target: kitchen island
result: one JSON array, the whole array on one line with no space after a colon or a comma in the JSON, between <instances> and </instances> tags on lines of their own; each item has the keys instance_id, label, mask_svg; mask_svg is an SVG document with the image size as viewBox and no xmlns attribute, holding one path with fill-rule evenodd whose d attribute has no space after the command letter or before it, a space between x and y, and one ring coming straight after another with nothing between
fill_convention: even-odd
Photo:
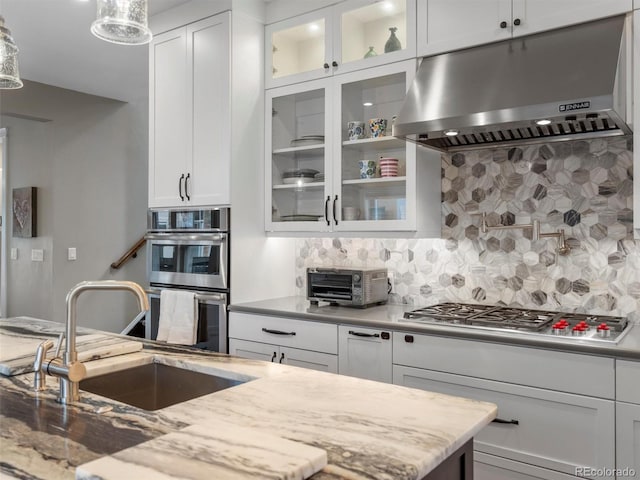
<instances>
[{"instance_id":1,"label":"kitchen island","mask_svg":"<svg viewBox=\"0 0 640 480\"><path fill-rule=\"evenodd\" d=\"M87 362L89 376L152 362L164 364L246 382L234 387L151 412L82 391L80 403L66 408L55 402L58 386L54 379L48 378L46 391L36 394L33 390L33 373L0 378L0 410L1 434L0 473L17 478L74 478L76 467L81 466L77 478L122 478L122 471L144 472L149 478L173 478L176 465L194 477L217 461L214 449L203 455L203 450L192 445L188 430L201 426L214 439L220 425L250 429L255 432L321 449L327 453L327 465L311 477L315 480L331 480L344 478L407 479L432 478L451 456L466 455L466 464L470 467L472 438L497 415L494 404L310 370L148 342L141 351ZM36 332L43 322L27 318L0 320L0 328L19 324L25 333L32 324ZM160 441L170 435L170 443Z\"/></svg>"}]
</instances>

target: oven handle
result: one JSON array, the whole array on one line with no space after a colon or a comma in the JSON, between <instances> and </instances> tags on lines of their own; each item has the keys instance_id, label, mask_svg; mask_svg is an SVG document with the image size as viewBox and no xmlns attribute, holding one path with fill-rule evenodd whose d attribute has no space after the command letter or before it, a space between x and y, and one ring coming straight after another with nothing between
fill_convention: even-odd
<instances>
[{"instance_id":1,"label":"oven handle","mask_svg":"<svg viewBox=\"0 0 640 480\"><path fill-rule=\"evenodd\" d=\"M195 297L197 301L207 302L226 303L227 299L227 293L199 293L195 292ZM161 289L147 289L146 292L147 294L156 296L160 297ZM188 291L190 290L175 288L167 288L167 290L179 290Z\"/></svg>"},{"instance_id":2,"label":"oven handle","mask_svg":"<svg viewBox=\"0 0 640 480\"><path fill-rule=\"evenodd\" d=\"M206 241L221 242L226 241L229 235L222 233L211 234L197 233L186 233L182 234L168 233L147 233L144 239L151 240L158 240L182 242L195 241Z\"/></svg>"}]
</instances>

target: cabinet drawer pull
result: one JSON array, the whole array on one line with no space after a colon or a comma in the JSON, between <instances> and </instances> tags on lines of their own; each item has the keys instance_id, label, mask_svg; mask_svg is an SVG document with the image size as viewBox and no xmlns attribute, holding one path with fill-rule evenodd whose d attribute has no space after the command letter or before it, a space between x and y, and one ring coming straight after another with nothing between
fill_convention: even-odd
<instances>
[{"instance_id":1,"label":"cabinet drawer pull","mask_svg":"<svg viewBox=\"0 0 640 480\"><path fill-rule=\"evenodd\" d=\"M190 201L189 188L188 189L189 185L190 173L188 173L185 179L184 186L185 184L185 195L187 200Z\"/></svg>"},{"instance_id":2,"label":"cabinet drawer pull","mask_svg":"<svg viewBox=\"0 0 640 480\"><path fill-rule=\"evenodd\" d=\"M514 419L508 420L497 418L492 421L493 423L506 424L519 425L519 421Z\"/></svg>"},{"instance_id":3,"label":"cabinet drawer pull","mask_svg":"<svg viewBox=\"0 0 640 480\"><path fill-rule=\"evenodd\" d=\"M507 27L507 23L506 21L502 21L499 26L501 27L499 28L506 29Z\"/></svg>"},{"instance_id":4,"label":"cabinet drawer pull","mask_svg":"<svg viewBox=\"0 0 640 480\"><path fill-rule=\"evenodd\" d=\"M280 359L279 358L279 363L282 364L285 357L285 355L286 354L282 353Z\"/></svg>"},{"instance_id":5,"label":"cabinet drawer pull","mask_svg":"<svg viewBox=\"0 0 640 480\"><path fill-rule=\"evenodd\" d=\"M413 343L414 341L414 339L413 335L405 335L404 339L406 343Z\"/></svg>"},{"instance_id":6,"label":"cabinet drawer pull","mask_svg":"<svg viewBox=\"0 0 640 480\"><path fill-rule=\"evenodd\" d=\"M513 23L515 26L519 26L521 24L521 20L519 18L515 18L517 19L514 19Z\"/></svg>"},{"instance_id":7,"label":"cabinet drawer pull","mask_svg":"<svg viewBox=\"0 0 640 480\"><path fill-rule=\"evenodd\" d=\"M271 358L271 362L273 362L275 360L276 356L276 352L273 352L273 354Z\"/></svg>"},{"instance_id":8,"label":"cabinet drawer pull","mask_svg":"<svg viewBox=\"0 0 640 480\"><path fill-rule=\"evenodd\" d=\"M182 174L179 180L179 195L181 199L181 201L184 201L184 196L182 192L182 184L185 176Z\"/></svg>"},{"instance_id":9,"label":"cabinet drawer pull","mask_svg":"<svg viewBox=\"0 0 640 480\"><path fill-rule=\"evenodd\" d=\"M349 331L348 333L351 335L361 337L372 337L379 338L380 336L380 334L376 333L377 334L372 334L354 331Z\"/></svg>"},{"instance_id":10,"label":"cabinet drawer pull","mask_svg":"<svg viewBox=\"0 0 640 480\"><path fill-rule=\"evenodd\" d=\"M286 332L278 330L269 329L265 328L262 328L262 331L267 333L279 335L295 336L296 334L296 332Z\"/></svg>"},{"instance_id":11,"label":"cabinet drawer pull","mask_svg":"<svg viewBox=\"0 0 640 480\"><path fill-rule=\"evenodd\" d=\"M338 225L337 215L336 210L337 205L338 195L336 195L333 201L333 207L332 205L333 214L333 218L336 225Z\"/></svg>"},{"instance_id":12,"label":"cabinet drawer pull","mask_svg":"<svg viewBox=\"0 0 640 480\"><path fill-rule=\"evenodd\" d=\"M381 332L381 338L385 340L386 340L390 339L390 333L388 332Z\"/></svg>"}]
</instances>

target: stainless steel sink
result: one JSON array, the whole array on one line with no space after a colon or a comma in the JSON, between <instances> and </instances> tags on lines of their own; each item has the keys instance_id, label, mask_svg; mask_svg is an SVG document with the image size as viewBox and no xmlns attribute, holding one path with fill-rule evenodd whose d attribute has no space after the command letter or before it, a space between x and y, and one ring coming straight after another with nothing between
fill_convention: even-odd
<instances>
[{"instance_id":1,"label":"stainless steel sink","mask_svg":"<svg viewBox=\"0 0 640 480\"><path fill-rule=\"evenodd\" d=\"M218 376L205 374L158 363L150 363L86 379L80 382L80 389L146 410L153 411L244 383L243 381L233 380Z\"/></svg>"}]
</instances>

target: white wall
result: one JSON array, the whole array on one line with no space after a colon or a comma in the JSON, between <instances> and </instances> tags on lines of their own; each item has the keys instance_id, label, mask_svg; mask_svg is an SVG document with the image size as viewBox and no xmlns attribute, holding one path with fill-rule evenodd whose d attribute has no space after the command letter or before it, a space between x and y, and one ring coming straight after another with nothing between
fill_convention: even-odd
<instances>
[{"instance_id":1,"label":"white wall","mask_svg":"<svg viewBox=\"0 0 640 480\"><path fill-rule=\"evenodd\" d=\"M234 10L232 17L233 52L232 59L232 138L231 281L231 303L239 303L294 294L295 258L294 239L266 238L264 226L264 95L263 91L264 53L264 38L262 24L248 15Z\"/></svg>"},{"instance_id":2,"label":"white wall","mask_svg":"<svg viewBox=\"0 0 640 480\"><path fill-rule=\"evenodd\" d=\"M126 279L146 284L144 249L119 271L111 272L109 266L144 234L146 228L147 186L147 102L129 104L36 83L25 81L25 88L16 91L2 90L0 127L8 127L8 188L38 186L38 237L30 239L13 238L9 231L7 249L19 247L19 260L8 260L8 316L27 315L63 322L65 318L65 299L67 291L80 281L102 279ZM119 332L136 314L135 302L125 292L112 293L85 293L79 302L79 325ZM31 262L30 255L31 248L43 248L45 262ZM78 261L67 261L68 247L77 247ZM47 123L16 117L21 116L52 120Z\"/></svg>"}]
</instances>

